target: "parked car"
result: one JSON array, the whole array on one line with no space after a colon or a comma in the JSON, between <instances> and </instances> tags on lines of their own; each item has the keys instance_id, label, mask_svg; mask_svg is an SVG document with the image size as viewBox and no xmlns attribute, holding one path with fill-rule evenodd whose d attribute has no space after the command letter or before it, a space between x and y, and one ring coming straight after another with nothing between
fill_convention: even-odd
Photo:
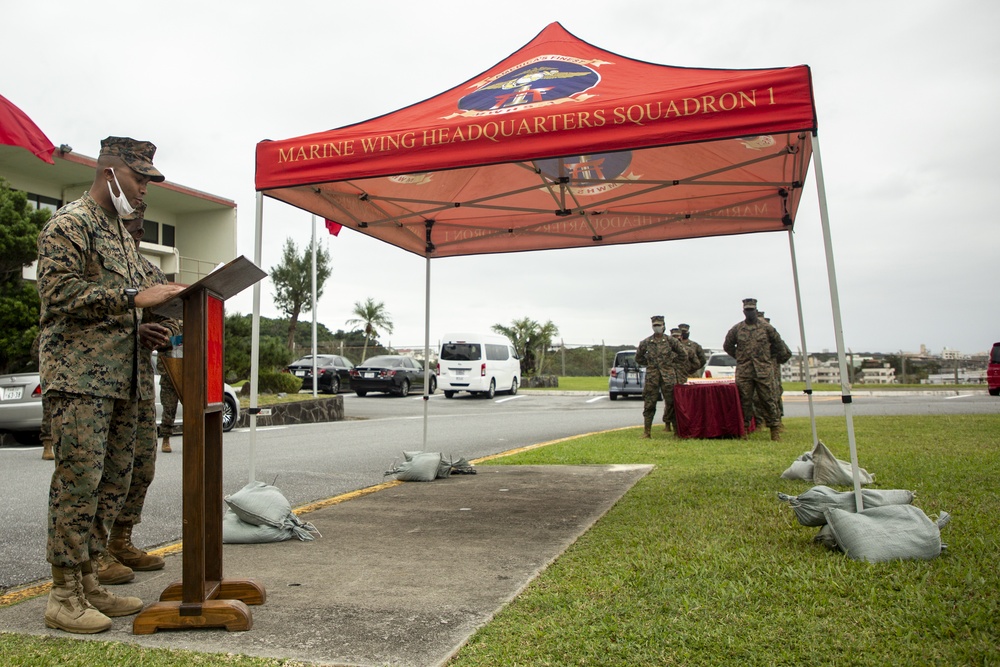
<instances>
[{"instance_id":1,"label":"parked car","mask_svg":"<svg viewBox=\"0 0 1000 667\"><path fill-rule=\"evenodd\" d=\"M42 419L42 405L39 373L30 373L14 374L0 376L0 431L10 433L17 442L24 444L38 444ZM236 391L229 384L224 384L223 429L226 433L233 429L239 418L239 400ZM155 404L157 425L163 413L159 398L159 375L155 375ZM175 423L182 424L183 408L179 403Z\"/></svg>"},{"instance_id":2,"label":"parked car","mask_svg":"<svg viewBox=\"0 0 1000 667\"><path fill-rule=\"evenodd\" d=\"M42 416L41 393L39 373L25 373L0 376L0 431L11 433L17 442L23 444L38 444Z\"/></svg>"},{"instance_id":3,"label":"parked car","mask_svg":"<svg viewBox=\"0 0 1000 667\"><path fill-rule=\"evenodd\" d=\"M621 396L641 396L645 380L646 371L645 367L640 367L635 361L636 350L624 350L616 353L614 363L610 373L608 386L610 400L616 400Z\"/></svg>"},{"instance_id":4,"label":"parked car","mask_svg":"<svg viewBox=\"0 0 1000 667\"><path fill-rule=\"evenodd\" d=\"M350 371L354 368L354 364L345 357L337 355L316 355L316 363L318 379L317 391L329 394L335 394L350 388ZM311 391L313 387L313 358L311 354L295 361L287 367L288 372L303 379L301 389Z\"/></svg>"},{"instance_id":5,"label":"parked car","mask_svg":"<svg viewBox=\"0 0 1000 667\"><path fill-rule=\"evenodd\" d=\"M234 388L224 382L223 389L223 432L229 432L234 428L239 418L240 411L238 394ZM160 376L158 373L155 377L155 400L156 424L160 425L162 416L162 406L160 402ZM178 403L175 421L175 426L183 423L183 405Z\"/></svg>"},{"instance_id":6,"label":"parked car","mask_svg":"<svg viewBox=\"0 0 1000 667\"><path fill-rule=\"evenodd\" d=\"M988 391L991 396L996 396L1000 395L1000 342L993 343L989 359L987 374Z\"/></svg>"},{"instance_id":7,"label":"parked car","mask_svg":"<svg viewBox=\"0 0 1000 667\"><path fill-rule=\"evenodd\" d=\"M408 356L396 355L384 355L370 358L350 370L352 388L359 397L364 397L369 392L381 392L404 396L410 393L411 389L417 388L424 390L424 369L421 363ZM434 394L437 386L436 374L430 373L428 394Z\"/></svg>"},{"instance_id":8,"label":"parked car","mask_svg":"<svg viewBox=\"0 0 1000 667\"><path fill-rule=\"evenodd\" d=\"M516 349L506 337L494 334L453 333L443 336L437 369L438 380L446 398L452 398L459 390L492 399L498 391L505 391L515 396L520 384L520 362Z\"/></svg>"},{"instance_id":9,"label":"parked car","mask_svg":"<svg viewBox=\"0 0 1000 667\"><path fill-rule=\"evenodd\" d=\"M707 379L716 379L735 378L736 361L733 357L725 353L715 353L710 355L703 370L703 377Z\"/></svg>"}]
</instances>

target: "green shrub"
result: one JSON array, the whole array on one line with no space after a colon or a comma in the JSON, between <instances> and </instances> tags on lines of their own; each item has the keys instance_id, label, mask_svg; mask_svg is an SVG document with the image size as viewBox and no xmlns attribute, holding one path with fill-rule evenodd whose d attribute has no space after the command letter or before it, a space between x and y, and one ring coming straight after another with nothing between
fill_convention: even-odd
<instances>
[{"instance_id":1,"label":"green shrub","mask_svg":"<svg viewBox=\"0 0 1000 667\"><path fill-rule=\"evenodd\" d=\"M258 393L296 393L301 389L302 379L295 376L289 373L278 372L260 371L258 378Z\"/></svg>"}]
</instances>

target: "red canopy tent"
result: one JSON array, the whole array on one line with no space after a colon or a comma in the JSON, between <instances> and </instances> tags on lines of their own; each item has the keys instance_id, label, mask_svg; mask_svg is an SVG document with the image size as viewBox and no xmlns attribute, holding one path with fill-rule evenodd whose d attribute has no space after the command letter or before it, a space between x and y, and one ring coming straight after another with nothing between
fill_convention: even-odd
<instances>
[{"instance_id":1,"label":"red canopy tent","mask_svg":"<svg viewBox=\"0 0 1000 667\"><path fill-rule=\"evenodd\" d=\"M523 47L478 76L427 100L361 123L304 136L257 144L258 250L263 194L425 257L437 257L607 245L774 231L792 231L803 187L813 155L820 178L816 115L808 66L745 70L681 68L642 62L597 48L553 22ZM857 469L849 409L849 392L829 238L825 234L852 454ZM827 228L825 194L820 181L821 216Z\"/></svg>"}]
</instances>

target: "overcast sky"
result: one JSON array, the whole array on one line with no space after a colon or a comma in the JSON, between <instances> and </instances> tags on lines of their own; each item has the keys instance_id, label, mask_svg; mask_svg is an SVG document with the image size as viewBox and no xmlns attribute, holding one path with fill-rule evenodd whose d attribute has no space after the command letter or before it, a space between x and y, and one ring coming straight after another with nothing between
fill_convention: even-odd
<instances>
[{"instance_id":1,"label":"overcast sky","mask_svg":"<svg viewBox=\"0 0 1000 667\"><path fill-rule=\"evenodd\" d=\"M1000 338L1000 308L995 293L1000 266L1000 239L995 192L1000 170L1000 131L995 127L1000 98L1000 3L984 0L855 2L826 3L793 1L676 2L672 0L476 3L464 1L404 2L225 2L114 3L63 1L9 3L4 9L0 93L29 115L54 143L96 158L101 138L116 134L153 141L158 147L155 163L170 181L237 201L239 253L254 258L254 157L257 141L288 138L351 124L412 104L472 78L525 44L553 20L597 47L636 59L681 67L752 68L809 65L812 69L845 345L856 353L954 349L981 353ZM773 233L625 246L439 259L431 262L431 343L447 331L482 331L524 316L555 323L566 345L632 344L649 334L649 315L664 314L669 324L688 322L703 347L719 347L728 328L741 319L741 298L754 296L793 350L801 348L787 233ZM333 331L344 327L354 303L370 297L385 303L396 331L382 340L398 347L421 347L424 339L425 259L346 229L336 238L319 229L335 268L318 307L318 319ZM794 227L808 350L836 349L828 273L812 168ZM304 248L311 235L311 214L265 198L262 269L276 265L287 236ZM250 289L227 304L228 312L251 312ZM262 315L276 317L270 282L263 283Z\"/></svg>"}]
</instances>

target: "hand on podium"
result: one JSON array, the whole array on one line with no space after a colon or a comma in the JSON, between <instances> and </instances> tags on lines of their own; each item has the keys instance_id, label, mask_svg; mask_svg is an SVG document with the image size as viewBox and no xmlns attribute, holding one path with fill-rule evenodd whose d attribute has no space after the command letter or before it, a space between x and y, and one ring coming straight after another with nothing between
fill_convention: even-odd
<instances>
[{"instance_id":1,"label":"hand on podium","mask_svg":"<svg viewBox=\"0 0 1000 667\"><path fill-rule=\"evenodd\" d=\"M135 297L135 305L139 308L149 308L167 302L188 286L177 283L168 283L155 285L138 292Z\"/></svg>"}]
</instances>

